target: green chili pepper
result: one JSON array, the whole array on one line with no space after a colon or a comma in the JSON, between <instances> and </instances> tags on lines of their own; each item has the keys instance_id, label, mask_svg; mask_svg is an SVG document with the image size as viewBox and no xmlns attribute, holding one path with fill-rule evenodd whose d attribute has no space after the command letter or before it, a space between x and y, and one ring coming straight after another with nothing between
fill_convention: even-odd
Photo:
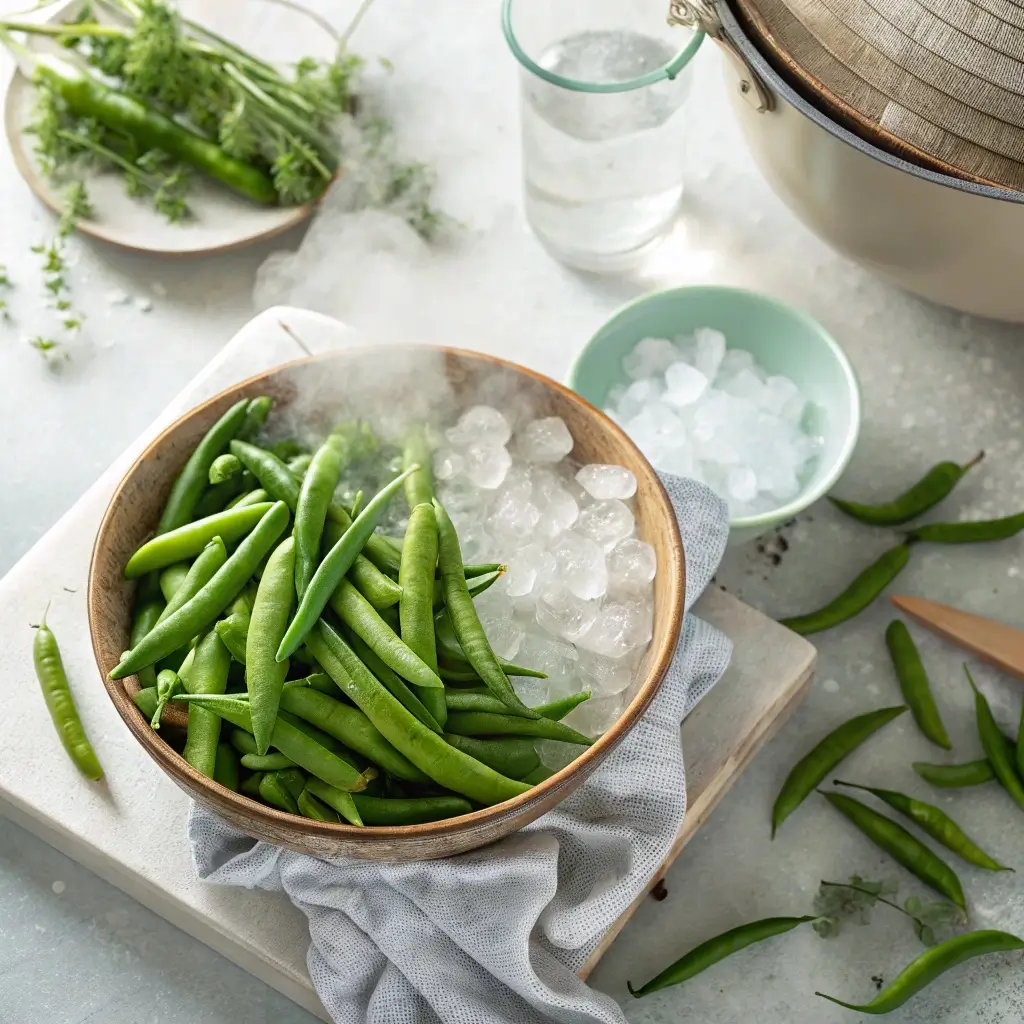
<instances>
[{"instance_id":1,"label":"green chili pepper","mask_svg":"<svg viewBox=\"0 0 1024 1024\"><path fill-rule=\"evenodd\" d=\"M187 668L183 666L180 674L183 686L190 693L224 694L226 688L231 661L230 655L215 631L211 630L199 642L195 649L195 654ZM221 721L219 717L204 708L197 707L189 709L186 744L183 753L185 760L204 775L214 777L221 730Z\"/></svg>"},{"instance_id":2,"label":"green chili pepper","mask_svg":"<svg viewBox=\"0 0 1024 1024\"><path fill-rule=\"evenodd\" d=\"M421 428L414 428L407 438L403 454L403 467L407 468L416 465L416 471L406 479L405 486L406 497L411 511L419 504L430 504L434 497L433 479L431 469L431 449Z\"/></svg>"},{"instance_id":3,"label":"green chili pepper","mask_svg":"<svg viewBox=\"0 0 1024 1024\"><path fill-rule=\"evenodd\" d=\"M855 717L842 724L825 737L795 765L783 785L773 807L772 822L772 838L783 822L828 775L835 767L879 729L906 711L906 707L901 705L877 710Z\"/></svg>"},{"instance_id":4,"label":"green chili pepper","mask_svg":"<svg viewBox=\"0 0 1024 1024\"><path fill-rule=\"evenodd\" d=\"M63 746L71 760L86 778L96 782L103 777L102 768L84 730L69 684L56 638L46 621L48 606L36 631L33 643L33 658L36 674L51 718Z\"/></svg>"},{"instance_id":5,"label":"green chili pepper","mask_svg":"<svg viewBox=\"0 0 1024 1024\"><path fill-rule=\"evenodd\" d=\"M940 462L929 470L923 478L902 494L888 502L874 505L856 503L832 497L828 498L836 507L858 521L872 526L895 526L900 525L924 513L942 501L954 488L966 473L983 459L985 452L980 452L963 466L951 461Z\"/></svg>"},{"instance_id":6,"label":"green chili pepper","mask_svg":"<svg viewBox=\"0 0 1024 1024\"><path fill-rule=\"evenodd\" d=\"M159 730L163 711L167 703L173 696L181 691L182 687L180 676L173 670L165 669L157 674L157 704L150 722L151 727L155 730Z\"/></svg>"},{"instance_id":7,"label":"green chili pepper","mask_svg":"<svg viewBox=\"0 0 1024 1024\"><path fill-rule=\"evenodd\" d=\"M243 468L237 457L229 453L224 453L216 458L211 465L208 474L209 485L217 485L223 483L237 476L242 476Z\"/></svg>"},{"instance_id":8,"label":"green chili pepper","mask_svg":"<svg viewBox=\"0 0 1024 1024\"><path fill-rule=\"evenodd\" d=\"M861 1005L844 1002L821 992L815 994L848 1009L874 1015L889 1013L901 1006L937 978L954 967L975 957L992 953L1017 951L1024 948L1024 941L1008 933L995 930L981 930L956 936L927 950L904 969L893 982L868 1003Z\"/></svg>"},{"instance_id":9,"label":"green chili pepper","mask_svg":"<svg viewBox=\"0 0 1024 1024\"><path fill-rule=\"evenodd\" d=\"M401 488L406 476L415 470L411 469L390 482L375 495L317 567L295 614L282 639L277 654L278 661L283 661L297 649L314 626L358 554L363 549L392 498Z\"/></svg>"},{"instance_id":10,"label":"green chili pepper","mask_svg":"<svg viewBox=\"0 0 1024 1024\"><path fill-rule=\"evenodd\" d=\"M261 504L234 508L194 522L157 536L140 547L131 557L125 568L125 579L135 579L144 574L199 555L206 545L219 536L223 543L231 543L248 535L272 506L269 502Z\"/></svg>"},{"instance_id":11,"label":"green chili pepper","mask_svg":"<svg viewBox=\"0 0 1024 1024\"><path fill-rule=\"evenodd\" d=\"M311 774L344 791L358 791L364 789L368 781L376 775L375 769L361 773L339 756L313 740L279 715L272 734L271 745ZM196 695L179 695L176 700L201 704L232 724L252 734L253 730L247 700L225 696Z\"/></svg>"},{"instance_id":12,"label":"green chili pepper","mask_svg":"<svg viewBox=\"0 0 1024 1024\"><path fill-rule=\"evenodd\" d=\"M111 679L120 679L165 657L210 627L224 609L241 593L261 560L272 547L287 525L289 513L285 503L277 503L269 509L260 521L212 578L191 600L153 629L139 644L126 654L110 674Z\"/></svg>"},{"instance_id":13,"label":"green chili pepper","mask_svg":"<svg viewBox=\"0 0 1024 1024\"><path fill-rule=\"evenodd\" d=\"M967 906L960 881L952 869L931 850L898 824L856 800L837 793L823 793L828 802L845 816L869 839L892 857L921 881L950 900L963 910Z\"/></svg>"},{"instance_id":14,"label":"green chili pepper","mask_svg":"<svg viewBox=\"0 0 1024 1024\"><path fill-rule=\"evenodd\" d=\"M981 868L994 871L1013 871L995 860L973 842L954 821L939 808L895 791L875 788L834 780L834 784L869 792L912 821L924 832L969 863Z\"/></svg>"},{"instance_id":15,"label":"green chili pepper","mask_svg":"<svg viewBox=\"0 0 1024 1024\"><path fill-rule=\"evenodd\" d=\"M214 460L226 449L232 438L236 436L244 421L248 404L246 399L232 405L210 429L198 444L173 484L156 530L156 534L162 534L186 525L192 518L195 507L207 485L209 470Z\"/></svg>"},{"instance_id":16,"label":"green chili pepper","mask_svg":"<svg viewBox=\"0 0 1024 1024\"><path fill-rule=\"evenodd\" d=\"M947 765L914 762L911 767L921 778L933 785L942 788L959 788L979 785L995 779L995 774L987 758L961 764Z\"/></svg>"},{"instance_id":17,"label":"green chili pepper","mask_svg":"<svg viewBox=\"0 0 1024 1024\"><path fill-rule=\"evenodd\" d=\"M249 695L253 728L259 755L267 753L276 720L282 688L289 669L287 658L282 662L275 657L280 639L285 634L294 602L294 539L288 536L273 552L260 581L247 635L246 648L246 684Z\"/></svg>"},{"instance_id":18,"label":"green chili pepper","mask_svg":"<svg viewBox=\"0 0 1024 1024\"><path fill-rule=\"evenodd\" d=\"M339 823L341 819L338 813L331 807L325 804L315 797L310 790L308 784L298 798L297 803L300 814L310 819L324 822Z\"/></svg>"},{"instance_id":19,"label":"green chili pepper","mask_svg":"<svg viewBox=\"0 0 1024 1024\"><path fill-rule=\"evenodd\" d=\"M859 575L846 589L830 602L815 612L780 620L781 624L801 635L808 635L832 628L852 618L869 606L906 566L910 553L909 545L905 543L888 550Z\"/></svg>"},{"instance_id":20,"label":"green chili pepper","mask_svg":"<svg viewBox=\"0 0 1024 1024\"><path fill-rule=\"evenodd\" d=\"M488 692L463 690L459 691L448 690L445 694L446 705L449 711L456 712L462 711L487 712L501 714L514 714ZM584 691L544 704L531 708L544 718L559 721L575 708L592 697L590 691Z\"/></svg>"},{"instance_id":21,"label":"green chili pepper","mask_svg":"<svg viewBox=\"0 0 1024 1024\"><path fill-rule=\"evenodd\" d=\"M644 985L634 989L631 983L627 982L627 988L636 999L661 989L687 981L734 953L751 945L790 931L802 924L816 920L814 916L769 918L749 923L732 929L697 946Z\"/></svg>"},{"instance_id":22,"label":"green chili pepper","mask_svg":"<svg viewBox=\"0 0 1024 1024\"><path fill-rule=\"evenodd\" d=\"M461 712L450 712L446 726L448 732L469 736L491 736L502 735L525 736L557 740L569 743L590 746L595 740L561 723L544 717L529 718L510 714L493 714L486 712Z\"/></svg>"},{"instance_id":23,"label":"green chili pepper","mask_svg":"<svg viewBox=\"0 0 1024 1024\"><path fill-rule=\"evenodd\" d=\"M420 783L429 782L429 778L386 740L362 711L313 689L300 687L286 689L282 695L282 707L339 740L347 747L367 758L389 774L397 778Z\"/></svg>"},{"instance_id":24,"label":"green chili pepper","mask_svg":"<svg viewBox=\"0 0 1024 1024\"><path fill-rule=\"evenodd\" d=\"M239 761L238 754L229 743L219 742L217 748L214 773L213 777L216 782L228 789L235 792L239 791Z\"/></svg>"},{"instance_id":25,"label":"green chili pepper","mask_svg":"<svg viewBox=\"0 0 1024 1024\"><path fill-rule=\"evenodd\" d=\"M1024 809L1024 783L1018 775L1013 752L995 721L988 703L986 699L976 686L966 663L963 669L974 692L977 729L983 749L996 777L1018 806Z\"/></svg>"},{"instance_id":26,"label":"green chili pepper","mask_svg":"<svg viewBox=\"0 0 1024 1024\"><path fill-rule=\"evenodd\" d=\"M499 803L528 791L529 787L503 776L451 746L417 719L377 681L339 635L322 620L307 642L318 661L347 697L355 703L382 735L418 768L440 785L484 805Z\"/></svg>"},{"instance_id":27,"label":"green chili pepper","mask_svg":"<svg viewBox=\"0 0 1024 1024\"><path fill-rule=\"evenodd\" d=\"M163 602L158 600L149 600L138 603L134 609L132 625L129 642L129 648L135 647L145 635L149 633L159 619L164 606ZM151 665L137 672L141 688L156 687L156 673Z\"/></svg>"},{"instance_id":28,"label":"green chili pepper","mask_svg":"<svg viewBox=\"0 0 1024 1024\"><path fill-rule=\"evenodd\" d=\"M947 523L931 523L915 528L906 535L907 543L919 541L944 544L960 544L996 541L1011 538L1024 529L1024 511L1014 515L992 520L966 521Z\"/></svg>"},{"instance_id":29,"label":"green chili pepper","mask_svg":"<svg viewBox=\"0 0 1024 1024\"><path fill-rule=\"evenodd\" d=\"M320 545L326 520L327 510L338 482L341 466L337 443L333 437L329 437L316 453L303 480L296 503L294 535L296 547L295 584L297 599L301 601L317 567Z\"/></svg>"},{"instance_id":30,"label":"green chili pepper","mask_svg":"<svg viewBox=\"0 0 1024 1024\"><path fill-rule=\"evenodd\" d=\"M905 624L900 620L893 620L886 630L885 639L899 681L902 694L921 732L935 744L947 750L953 748L932 693L928 677L915 644Z\"/></svg>"},{"instance_id":31,"label":"green chili pepper","mask_svg":"<svg viewBox=\"0 0 1024 1024\"><path fill-rule=\"evenodd\" d=\"M451 745L509 778L522 779L541 765L540 759L531 739L518 737L482 738L475 736L467 736L446 732L443 737Z\"/></svg>"}]
</instances>

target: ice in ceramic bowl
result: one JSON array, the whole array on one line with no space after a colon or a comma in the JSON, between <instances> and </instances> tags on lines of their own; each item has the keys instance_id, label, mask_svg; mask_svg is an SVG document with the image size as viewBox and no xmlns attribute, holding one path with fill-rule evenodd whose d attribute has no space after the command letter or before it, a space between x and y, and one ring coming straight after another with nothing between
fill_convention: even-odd
<instances>
[{"instance_id":1,"label":"ice in ceramic bowl","mask_svg":"<svg viewBox=\"0 0 1024 1024\"><path fill-rule=\"evenodd\" d=\"M267 393L275 399L274 428L293 435L323 436L338 419L364 418L385 434L413 422L435 423L439 430L457 429L460 415L474 406L529 409L529 422L560 419L571 436L577 465L611 465L626 468L636 478L636 495L631 499L636 537L655 548L651 638L628 685L616 697L623 709L595 744L551 778L513 800L456 818L425 825L367 829L295 818L227 790L194 771L169 745L153 734L130 698L137 680L104 683L122 718L150 756L190 795L250 835L316 855L347 855L380 860L408 860L447 856L489 843L530 822L574 790L633 726L654 695L671 660L681 625L685 572L677 523L656 474L618 428L568 389L513 365L473 353L411 347L349 350L280 367L225 392L179 419L146 450L118 487L97 536L89 585L90 626L99 669L105 678L127 645L133 586L123 580L123 568L129 556L152 531L173 478L200 437L229 405L241 398ZM509 471L518 457L509 452Z\"/></svg>"}]
</instances>

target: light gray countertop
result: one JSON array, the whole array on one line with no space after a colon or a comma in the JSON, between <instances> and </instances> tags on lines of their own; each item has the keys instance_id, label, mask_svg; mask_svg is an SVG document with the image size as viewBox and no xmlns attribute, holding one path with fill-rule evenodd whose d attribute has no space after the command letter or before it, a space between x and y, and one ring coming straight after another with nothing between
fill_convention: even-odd
<instances>
[{"instance_id":1,"label":"light gray countertop","mask_svg":"<svg viewBox=\"0 0 1024 1024\"><path fill-rule=\"evenodd\" d=\"M862 379L865 403L863 437L840 492L870 499L899 491L939 458L965 459L982 447L989 455L944 508L945 514L1007 514L1024 504L1024 331L944 311L898 292L832 253L795 221L758 176L729 117L716 56L707 45L698 57L685 214L678 231L652 265L633 277L601 279L575 275L551 262L527 232L518 211L518 150L514 67L502 48L495 4L382 0L359 32L358 49L392 58L397 70L384 87L408 150L438 166L441 204L466 223L477 252L479 280L436 300L422 327L469 347L490 348L562 378L576 350L620 302L655 286L713 281L751 286L795 302L820 319L846 347ZM622 999L630 1022L688 1024L833 1024L857 1017L814 998L816 987L853 1001L870 998L873 974L889 979L920 949L900 915L878 909L872 923L825 943L806 929L759 948L681 988L633 1003L624 980L642 981L707 936L758 916L808 913L819 878L899 876L902 895L925 894L815 798L769 843L769 807L789 767L820 735L852 714L899 700L881 637L890 612L880 604L847 626L815 638L822 660L810 699L736 785L669 874L665 902L646 901L593 976L594 984ZM206 260L163 261L80 245L74 285L96 347L56 376L17 338L40 330L33 244L52 230L52 219L37 205L0 147L0 261L20 283L12 301L18 324L0 329L2 444L0 453L0 574L18 559L251 314L254 273L271 248L297 244L296 234L269 247ZM311 1016L12 824L0 822L0 1023L9 1024L305 1022ZM821 504L783 532L790 544L778 565L754 547L728 552L718 582L772 616L807 610L831 596L890 543L893 536L852 525ZM916 781L908 762L937 758L911 726L900 721L843 766L854 780L910 790L945 807L992 852L1023 868L1024 819L994 787L943 798ZM897 587L1024 626L1024 552L1019 541L980 548L919 550ZM1024 1019L1019 958L994 957L962 969L891 1017L895 1021L998 1024ZM962 759L978 751L958 652L922 636L924 654ZM1024 933L1024 882L1012 875L990 876L962 867L975 924ZM980 677L1009 727L1020 704L1014 689L982 669ZM154 298L151 313L106 303L113 289ZM491 323L466 296L477 287L496 300Z\"/></svg>"}]
</instances>

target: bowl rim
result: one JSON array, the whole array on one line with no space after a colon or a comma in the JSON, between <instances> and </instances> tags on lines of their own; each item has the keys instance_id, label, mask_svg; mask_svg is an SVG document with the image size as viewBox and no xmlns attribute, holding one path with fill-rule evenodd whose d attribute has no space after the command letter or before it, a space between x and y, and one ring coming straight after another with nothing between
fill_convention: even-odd
<instances>
[{"instance_id":1,"label":"bowl rim","mask_svg":"<svg viewBox=\"0 0 1024 1024\"><path fill-rule=\"evenodd\" d=\"M277 364L237 382L185 410L149 442L120 479L107 504L92 547L87 583L87 610L91 645L102 682L118 713L143 748L172 779L186 787L210 790L220 803L228 803L241 818L260 817L264 822L300 833L306 838L399 840L413 838L422 840L452 832L456 823L459 830L494 822L561 788L572 775L614 748L646 711L665 678L679 642L685 613L686 563L679 527L668 495L657 473L625 432L593 404L567 386L535 370L491 354L448 346L402 343L388 348L436 351L445 356L476 360L525 375L588 411L633 449L640 461L648 465L665 507L669 511L671 564L660 570L668 573L671 596L667 636L661 651L656 651L642 686L610 728L569 764L517 797L463 815L415 825L397 826L356 826L345 823L321 822L284 812L230 789L197 771L151 728L125 688L134 675L118 681L109 680L102 661L99 640L101 621L97 564L113 521L114 509L133 474L183 422L203 410L290 368L365 354L380 354L380 346L364 345L349 346Z\"/></svg>"},{"instance_id":2,"label":"bowl rim","mask_svg":"<svg viewBox=\"0 0 1024 1024\"><path fill-rule=\"evenodd\" d=\"M771 306L800 322L820 338L839 366L846 384L850 401L850 420L844 440L831 469L814 488L801 492L798 497L772 510L729 520L730 529L765 528L799 513L824 496L840 478L848 466L859 438L862 418L862 393L856 370L842 346L822 324L803 309L777 297L758 291L729 285L697 284L653 291L633 299L619 307L591 336L574 358L566 378L570 387L575 391L582 366L597 338L634 309L668 297L686 297L698 292L717 293Z\"/></svg>"}]
</instances>

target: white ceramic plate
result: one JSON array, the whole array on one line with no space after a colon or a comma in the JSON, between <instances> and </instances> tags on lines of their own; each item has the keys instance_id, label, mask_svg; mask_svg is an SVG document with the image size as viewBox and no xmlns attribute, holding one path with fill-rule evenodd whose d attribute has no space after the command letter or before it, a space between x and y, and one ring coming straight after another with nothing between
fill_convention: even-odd
<instances>
[{"instance_id":1,"label":"white ceramic plate","mask_svg":"<svg viewBox=\"0 0 1024 1024\"><path fill-rule=\"evenodd\" d=\"M93 219L79 221L77 228L85 235L131 251L171 256L205 255L233 250L274 237L310 217L316 205L264 209L196 174L188 199L194 216L182 224L171 224L144 201L126 196L121 175L105 172L88 178L89 195L95 212ZM259 57L279 65L289 64L306 55L330 61L336 52L339 38L334 29L317 15L284 0L178 0L182 14L255 53ZM15 72L7 92L4 109L5 131L18 171L38 198L57 213L62 209L61 191L40 172L33 151L33 137L23 132L31 121L34 98L31 83L19 72ZM69 20L78 3L58 3L24 17L45 21ZM30 43L43 48L54 44L34 36Z\"/></svg>"}]
</instances>

